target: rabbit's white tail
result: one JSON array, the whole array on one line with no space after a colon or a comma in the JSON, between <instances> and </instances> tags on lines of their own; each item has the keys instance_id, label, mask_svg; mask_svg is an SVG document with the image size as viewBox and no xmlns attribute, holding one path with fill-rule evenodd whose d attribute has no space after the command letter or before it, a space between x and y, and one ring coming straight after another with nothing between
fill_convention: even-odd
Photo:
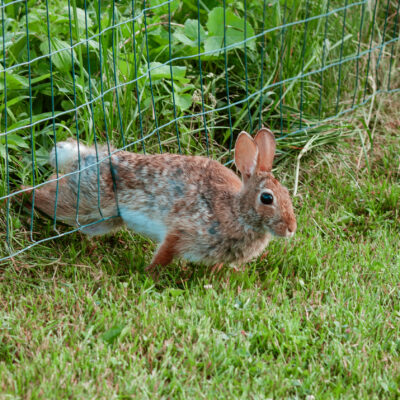
<instances>
[{"instance_id":1,"label":"rabbit's white tail","mask_svg":"<svg viewBox=\"0 0 400 400\"><path fill-rule=\"evenodd\" d=\"M78 152L78 145L77 141L64 141L58 143L51 151L49 155L49 162L52 167L56 169L57 168L62 171L68 171L73 164L75 164L79 156L81 157L88 153L89 148L81 144L80 144Z\"/></svg>"}]
</instances>

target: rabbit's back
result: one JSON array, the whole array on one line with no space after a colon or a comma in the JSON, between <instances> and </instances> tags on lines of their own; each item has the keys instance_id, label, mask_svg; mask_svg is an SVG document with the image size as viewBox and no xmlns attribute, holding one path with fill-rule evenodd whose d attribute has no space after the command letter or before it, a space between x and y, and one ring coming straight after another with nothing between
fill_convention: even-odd
<instances>
[{"instance_id":1,"label":"rabbit's back","mask_svg":"<svg viewBox=\"0 0 400 400\"><path fill-rule=\"evenodd\" d=\"M112 162L117 189L120 215L128 227L159 242L163 242L167 233L176 232L180 238L179 246L184 258L190 261L212 264L219 260L234 262L248 260L265 247L270 238L269 234L259 234L253 231L245 232L245 227L239 221L242 212L235 199L242 187L241 181L232 171L215 161L202 157L165 154L149 156L122 152L113 157Z\"/></svg>"},{"instance_id":2,"label":"rabbit's back","mask_svg":"<svg viewBox=\"0 0 400 400\"><path fill-rule=\"evenodd\" d=\"M230 218L220 213L220 204L236 194L241 189L241 182L233 172L215 161L202 157L165 154L149 156L125 152L121 152L112 157L112 163L117 192L120 215L128 227L161 243L166 235L172 228L177 230L192 241L207 236L216 236L220 224L220 220ZM210 245L210 237L205 240Z\"/></svg>"}]
</instances>

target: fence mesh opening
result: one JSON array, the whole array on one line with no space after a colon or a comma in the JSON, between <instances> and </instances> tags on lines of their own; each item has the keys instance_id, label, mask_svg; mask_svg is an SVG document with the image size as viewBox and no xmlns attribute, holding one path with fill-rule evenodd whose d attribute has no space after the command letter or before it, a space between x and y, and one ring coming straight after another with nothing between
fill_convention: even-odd
<instances>
[{"instance_id":1,"label":"fence mesh opening","mask_svg":"<svg viewBox=\"0 0 400 400\"><path fill-rule=\"evenodd\" d=\"M81 229L77 206L77 226L72 228L53 221L51 230L37 229L38 216L34 210L34 190L29 222L21 217L20 196L26 185L35 188L45 184L51 172L47 163L49 150L58 142L72 137L87 145L107 144L110 155L116 148L148 153L173 152L210 156L228 165L232 159L232 148L236 135L243 130L254 133L262 125L270 127L277 134L281 156L300 150L314 134L323 140L325 131L342 116L368 103L376 94L399 92L399 1L382 0L342 1L281 0L277 1L216 0L86 1L79 0L57 1L1 0L0 89L0 200L0 261L4 261L37 244ZM110 160L106 157L95 161L96 165ZM63 175L57 170L56 181Z\"/></svg>"}]
</instances>

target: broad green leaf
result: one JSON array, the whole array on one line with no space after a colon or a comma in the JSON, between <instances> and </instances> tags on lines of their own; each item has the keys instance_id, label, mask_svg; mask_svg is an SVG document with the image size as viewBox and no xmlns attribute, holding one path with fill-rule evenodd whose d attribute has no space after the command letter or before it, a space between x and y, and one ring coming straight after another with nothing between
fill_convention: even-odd
<instances>
[{"instance_id":1,"label":"broad green leaf","mask_svg":"<svg viewBox=\"0 0 400 400\"><path fill-rule=\"evenodd\" d=\"M169 10L168 8L168 4L169 3L164 0L152 0L151 5L151 12L156 16L161 16L165 14L168 14ZM177 1L169 1L170 7L170 13L174 13L180 5L181 2Z\"/></svg>"},{"instance_id":2,"label":"broad green leaf","mask_svg":"<svg viewBox=\"0 0 400 400\"><path fill-rule=\"evenodd\" d=\"M7 72L6 73L6 80L7 90L15 90L20 89L27 88L29 87L29 83L28 79L23 76ZM4 79L0 79L0 91L4 91Z\"/></svg>"},{"instance_id":3,"label":"broad green leaf","mask_svg":"<svg viewBox=\"0 0 400 400\"><path fill-rule=\"evenodd\" d=\"M185 293L185 291L181 289L171 288L168 291L168 293L173 297L178 297Z\"/></svg>"},{"instance_id":4,"label":"broad green leaf","mask_svg":"<svg viewBox=\"0 0 400 400\"><path fill-rule=\"evenodd\" d=\"M185 23L184 31L187 36L197 44L198 40L198 20L191 19L187 19ZM200 25L200 41L202 42L204 39L206 35L204 28Z\"/></svg>"},{"instance_id":5,"label":"broad green leaf","mask_svg":"<svg viewBox=\"0 0 400 400\"><path fill-rule=\"evenodd\" d=\"M194 41L190 39L184 34L182 30L174 32L173 37L180 42L191 47L195 47L197 45Z\"/></svg>"},{"instance_id":6,"label":"broad green leaf","mask_svg":"<svg viewBox=\"0 0 400 400\"><path fill-rule=\"evenodd\" d=\"M115 342L120 335L124 327L124 325L116 325L107 331L103 333L102 338L105 342L111 345Z\"/></svg>"},{"instance_id":7,"label":"broad green leaf","mask_svg":"<svg viewBox=\"0 0 400 400\"><path fill-rule=\"evenodd\" d=\"M204 49L206 53L216 51L214 50L219 50L223 48L223 38L219 36L214 36L207 38L205 42L205 49ZM210 54L206 54L212 56L218 55L217 51L216 53Z\"/></svg>"},{"instance_id":8,"label":"broad green leaf","mask_svg":"<svg viewBox=\"0 0 400 400\"><path fill-rule=\"evenodd\" d=\"M84 33L85 21L85 11L82 9L77 7L76 10L78 25L81 29L82 33ZM93 26L93 22L91 18L89 13L88 12L87 19L87 24L88 28L92 27ZM64 7L63 12L64 16L65 16L69 19L68 6ZM75 18L74 9L71 7L70 13L73 20L73 25L75 24L75 20L73 19Z\"/></svg>"},{"instance_id":9,"label":"broad green leaf","mask_svg":"<svg viewBox=\"0 0 400 400\"><path fill-rule=\"evenodd\" d=\"M187 110L192 104L192 96L188 94L179 94L175 93L175 102L178 107L183 111Z\"/></svg>"},{"instance_id":10,"label":"broad green leaf","mask_svg":"<svg viewBox=\"0 0 400 400\"><path fill-rule=\"evenodd\" d=\"M13 60L13 62L18 62L25 61L25 56L27 52L26 47L27 37L26 32L18 32L20 33L16 33L14 39L12 43L8 48L7 46L7 52L8 50L10 56L10 60ZM34 34L30 33L29 36L29 40L32 40Z\"/></svg>"},{"instance_id":11,"label":"broad green leaf","mask_svg":"<svg viewBox=\"0 0 400 400\"><path fill-rule=\"evenodd\" d=\"M158 45L159 46L151 46L150 52L156 52L158 47L163 47L161 46L169 43L169 36L168 32L164 29L158 26L159 27L152 27L147 30L147 33L148 37L154 36Z\"/></svg>"},{"instance_id":12,"label":"broad green leaf","mask_svg":"<svg viewBox=\"0 0 400 400\"><path fill-rule=\"evenodd\" d=\"M182 43L191 47L198 47L198 20L188 19L185 23L184 28L181 28L175 31L173 35L175 39L176 39ZM203 27L200 24L200 41L203 42L206 36L206 33Z\"/></svg>"},{"instance_id":13,"label":"broad green leaf","mask_svg":"<svg viewBox=\"0 0 400 400\"><path fill-rule=\"evenodd\" d=\"M152 80L165 79L171 79L171 75L170 66L162 64L158 62L150 62L151 76ZM185 77L186 71L186 67L177 66L173 66L172 69L173 77L174 81L186 81Z\"/></svg>"},{"instance_id":14,"label":"broad green leaf","mask_svg":"<svg viewBox=\"0 0 400 400\"><path fill-rule=\"evenodd\" d=\"M52 53L59 51L57 54L52 54L52 62L56 68L63 72L71 71L72 67L72 62L70 46L68 43L55 37L51 37L51 49ZM44 55L49 55L49 49L48 42L47 38L41 42L40 49ZM74 59L76 59L76 55L74 53ZM61 52L62 49L66 49Z\"/></svg>"},{"instance_id":15,"label":"broad green leaf","mask_svg":"<svg viewBox=\"0 0 400 400\"><path fill-rule=\"evenodd\" d=\"M12 133L13 134L8 134L7 137L8 146L16 148L20 147L25 148L29 148L29 144L22 138L16 134ZM5 136L1 136L0 139L0 143L3 145L5 145L6 141L6 137Z\"/></svg>"},{"instance_id":16,"label":"broad green leaf","mask_svg":"<svg viewBox=\"0 0 400 400\"><path fill-rule=\"evenodd\" d=\"M224 18L224 9L221 7L216 7L210 12L207 23L208 32L208 36L205 42L205 51L213 51L221 49L222 51L224 44L224 26L223 22ZM244 33L244 19L237 16L231 10L227 9L226 12L226 45L229 46L233 45L235 47L243 48L244 46L243 42L245 38ZM246 21L246 39L247 39L255 35L254 28ZM255 39L246 42L246 46L255 51Z\"/></svg>"},{"instance_id":17,"label":"broad green leaf","mask_svg":"<svg viewBox=\"0 0 400 400\"><path fill-rule=\"evenodd\" d=\"M193 90L197 89L197 86L192 84L185 84L184 86L176 85L175 83L174 88L175 92L177 93L181 93L181 94L185 93L189 91L193 91Z\"/></svg>"},{"instance_id":18,"label":"broad green leaf","mask_svg":"<svg viewBox=\"0 0 400 400\"><path fill-rule=\"evenodd\" d=\"M121 74L125 77L128 76L128 72L130 71L130 64L121 59L119 60L118 61L118 69Z\"/></svg>"}]
</instances>

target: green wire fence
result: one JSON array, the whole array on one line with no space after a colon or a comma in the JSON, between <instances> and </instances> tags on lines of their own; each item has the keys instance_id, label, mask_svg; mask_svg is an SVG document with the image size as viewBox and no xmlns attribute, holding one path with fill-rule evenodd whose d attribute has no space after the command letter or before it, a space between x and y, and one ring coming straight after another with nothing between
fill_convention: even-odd
<instances>
[{"instance_id":1,"label":"green wire fence","mask_svg":"<svg viewBox=\"0 0 400 400\"><path fill-rule=\"evenodd\" d=\"M301 0L181 0L122 0L118 1L60 0L1 0L0 91L0 201L0 261L4 261L37 244L79 230L79 193L76 211L77 227L69 228L53 222L54 234L45 229L35 229L38 217L34 211L35 196L33 192L29 226L22 220L19 199L25 185L37 188L45 184L51 172L46 164L48 152L57 142L72 137L83 143L96 146L107 144L109 157L95 161L97 171L101 162L110 162L110 154L119 149L147 152L178 152L184 154L203 154L230 165L234 140L241 130L253 132L263 125L270 127L278 136L281 156L298 151L313 137L322 141L337 138L335 123L352 111L367 104L379 93L399 92L399 0L323 1ZM88 166L79 164L79 173ZM62 176L57 167L57 180ZM99 192L98 205L101 214Z\"/></svg>"}]
</instances>

